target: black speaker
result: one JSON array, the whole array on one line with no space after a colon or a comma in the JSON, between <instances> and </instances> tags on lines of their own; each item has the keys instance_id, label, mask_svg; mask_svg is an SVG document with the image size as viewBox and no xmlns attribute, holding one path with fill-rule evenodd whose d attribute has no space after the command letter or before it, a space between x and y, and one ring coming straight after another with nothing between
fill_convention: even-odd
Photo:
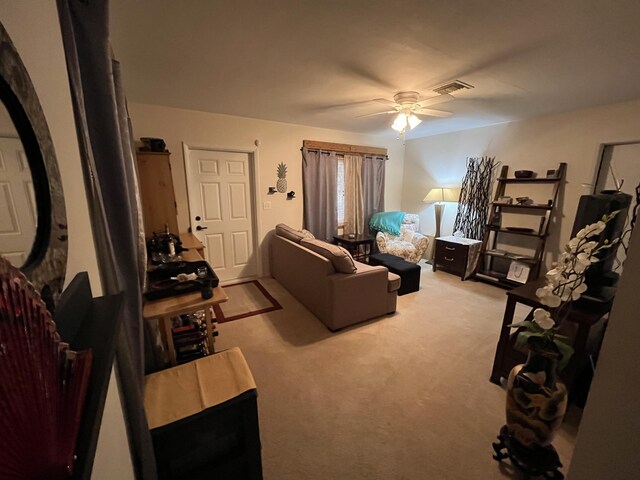
<instances>
[{"instance_id":1,"label":"black speaker","mask_svg":"<svg viewBox=\"0 0 640 480\"><path fill-rule=\"evenodd\" d=\"M607 240L611 242L620 237L622 233L627 219L628 211L632 201L631 195L616 191L604 191L598 194L584 195L580 199L572 231L571 238L575 237L578 231L588 225L599 221L603 217L619 209L619 214L607 224L606 229L598 236L592 239L596 241L602 241ZM612 295L610 287L614 287L617 282L619 275L612 271L616 257L618 243L611 248L604 250L599 254L600 261L591 265L585 276L585 281L588 287L585 295L606 300Z\"/></svg>"}]
</instances>

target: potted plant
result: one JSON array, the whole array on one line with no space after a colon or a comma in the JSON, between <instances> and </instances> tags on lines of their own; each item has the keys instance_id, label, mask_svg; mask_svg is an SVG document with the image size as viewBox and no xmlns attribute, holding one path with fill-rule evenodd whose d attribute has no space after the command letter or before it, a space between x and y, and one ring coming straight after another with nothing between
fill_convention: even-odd
<instances>
[{"instance_id":1,"label":"potted plant","mask_svg":"<svg viewBox=\"0 0 640 480\"><path fill-rule=\"evenodd\" d=\"M584 275L592 264L599 261L600 256L619 241L598 240L599 235L605 230L607 223L617 215L617 211L604 216L601 220L582 229L569 241L556 264L546 275L546 284L535 292L544 307L535 309L532 319L508 325L519 329L514 346L522 350L529 350L526 363L513 367L508 379L506 409L508 433L525 447L533 448L537 446L543 447L550 445L564 417L567 406L567 391L565 385L557 380L556 373L567 365L574 351L569 338L558 333L558 328L570 310L572 302L578 300L587 289Z\"/></svg>"}]
</instances>

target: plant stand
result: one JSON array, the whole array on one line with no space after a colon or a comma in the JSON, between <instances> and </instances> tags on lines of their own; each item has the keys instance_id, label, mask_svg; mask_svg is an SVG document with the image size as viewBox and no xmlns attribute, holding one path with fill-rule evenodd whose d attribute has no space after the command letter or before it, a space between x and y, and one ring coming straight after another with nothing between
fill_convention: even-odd
<instances>
[{"instance_id":1,"label":"plant stand","mask_svg":"<svg viewBox=\"0 0 640 480\"><path fill-rule=\"evenodd\" d=\"M562 466L558 455L554 447L551 445L544 447L527 448L510 435L506 425L501 428L498 438L499 442L493 443L493 448L495 452L494 459L499 462L508 458L515 467L528 475L537 476L541 476L546 479L557 480L562 480L566 477L559 470Z\"/></svg>"}]
</instances>

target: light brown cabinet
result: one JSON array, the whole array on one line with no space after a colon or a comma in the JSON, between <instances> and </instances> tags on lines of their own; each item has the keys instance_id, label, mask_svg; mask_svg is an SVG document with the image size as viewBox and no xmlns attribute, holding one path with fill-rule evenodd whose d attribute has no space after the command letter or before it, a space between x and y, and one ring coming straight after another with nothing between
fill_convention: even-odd
<instances>
[{"instance_id":1,"label":"light brown cabinet","mask_svg":"<svg viewBox=\"0 0 640 480\"><path fill-rule=\"evenodd\" d=\"M143 211L145 237L150 238L154 232L164 232L167 224L171 233L178 234L177 211L171 169L169 152L159 152L137 151L137 159L139 178L139 186Z\"/></svg>"}]
</instances>

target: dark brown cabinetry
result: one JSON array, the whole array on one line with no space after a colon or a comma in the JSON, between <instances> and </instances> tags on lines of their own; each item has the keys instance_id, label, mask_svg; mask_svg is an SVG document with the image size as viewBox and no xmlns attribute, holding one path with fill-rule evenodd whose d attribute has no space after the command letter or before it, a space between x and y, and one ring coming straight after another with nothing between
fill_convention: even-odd
<instances>
[{"instance_id":1,"label":"dark brown cabinetry","mask_svg":"<svg viewBox=\"0 0 640 480\"><path fill-rule=\"evenodd\" d=\"M450 236L436 238L435 250L435 254L433 262L433 271L436 271L438 267L448 272L459 276L464 280L473 271L478 252L480 245L480 241Z\"/></svg>"}]
</instances>

